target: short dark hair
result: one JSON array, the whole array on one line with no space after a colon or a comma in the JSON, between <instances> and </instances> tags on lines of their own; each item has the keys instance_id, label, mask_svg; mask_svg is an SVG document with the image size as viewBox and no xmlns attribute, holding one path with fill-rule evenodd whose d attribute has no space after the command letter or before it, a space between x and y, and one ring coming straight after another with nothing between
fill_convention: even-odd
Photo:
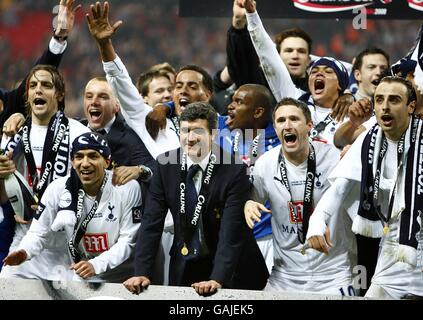
<instances>
[{"instance_id":1,"label":"short dark hair","mask_svg":"<svg viewBox=\"0 0 423 320\"><path fill-rule=\"evenodd\" d=\"M272 117L273 123L275 120L275 114L278 109L283 106L292 105L300 109L304 115L307 123L311 121L312 121L310 109L308 107L305 103L299 100L291 98L283 98L283 99L279 101L273 111Z\"/></svg>"},{"instance_id":2,"label":"short dark hair","mask_svg":"<svg viewBox=\"0 0 423 320\"><path fill-rule=\"evenodd\" d=\"M213 93L213 80L209 73L203 68L199 66L195 65L185 65L179 69L178 74L183 71L189 70L197 72L201 74L202 76L202 84L211 92L209 93Z\"/></svg>"},{"instance_id":3,"label":"short dark hair","mask_svg":"<svg viewBox=\"0 0 423 320\"><path fill-rule=\"evenodd\" d=\"M352 67L352 71L359 70L361 69L363 62L363 58L368 55L379 54L383 55L386 58L387 62L387 67L389 67L389 63L390 59L389 54L387 53L383 50L382 49L373 47L374 48L368 48L360 52L356 57L354 63Z\"/></svg>"},{"instance_id":4,"label":"short dark hair","mask_svg":"<svg viewBox=\"0 0 423 320\"><path fill-rule=\"evenodd\" d=\"M161 77L165 77L166 78L170 81L169 77L166 71L164 70L151 70L141 74L140 75L136 83L136 86L139 92L143 97L148 95L149 93L149 86L153 79Z\"/></svg>"},{"instance_id":5,"label":"short dark hair","mask_svg":"<svg viewBox=\"0 0 423 320\"><path fill-rule=\"evenodd\" d=\"M30 80L33 75L38 71L43 70L49 72L52 77L53 84L58 95L63 97L62 101L58 101L58 110L64 111L65 105L65 84L63 76L61 75L56 67L51 65L46 65L40 64L33 67L30 71L26 79L26 89L25 91L26 107L29 113L30 112L30 108L28 100L28 93Z\"/></svg>"},{"instance_id":6,"label":"short dark hair","mask_svg":"<svg viewBox=\"0 0 423 320\"><path fill-rule=\"evenodd\" d=\"M389 83L398 83L402 84L406 87L407 91L407 96L408 100L407 101L407 105L411 103L413 101L417 101L417 97L416 92L411 82L408 80L398 76L386 76L380 81L379 85L384 82Z\"/></svg>"},{"instance_id":7,"label":"short dark hair","mask_svg":"<svg viewBox=\"0 0 423 320\"><path fill-rule=\"evenodd\" d=\"M180 122L185 121L190 121L188 122L194 121L200 119L206 120L208 123L208 128L211 134L213 129L217 129L217 120L218 116L212 105L206 102L195 102L188 104L182 112L180 118Z\"/></svg>"},{"instance_id":8,"label":"short dark hair","mask_svg":"<svg viewBox=\"0 0 423 320\"><path fill-rule=\"evenodd\" d=\"M281 47L281 43L286 39L292 37L296 37L301 38L307 43L308 47L309 54L311 53L312 45L312 40L310 36L302 29L298 28L294 28L290 29L287 29L283 31L276 35L275 40L276 45L277 47L277 51L280 52Z\"/></svg>"},{"instance_id":9,"label":"short dark hair","mask_svg":"<svg viewBox=\"0 0 423 320\"><path fill-rule=\"evenodd\" d=\"M274 104L274 99L270 91L266 86L258 84L245 84L241 86L238 88L251 89L252 91L252 95L254 107L262 106L265 110L266 118L270 118L271 112L273 108Z\"/></svg>"}]
</instances>

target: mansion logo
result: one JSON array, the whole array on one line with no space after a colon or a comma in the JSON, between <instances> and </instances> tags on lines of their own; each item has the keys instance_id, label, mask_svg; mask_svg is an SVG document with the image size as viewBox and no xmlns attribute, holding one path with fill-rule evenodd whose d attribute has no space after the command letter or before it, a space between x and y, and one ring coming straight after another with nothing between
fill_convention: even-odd
<instances>
[{"instance_id":1,"label":"mansion logo","mask_svg":"<svg viewBox=\"0 0 423 320\"><path fill-rule=\"evenodd\" d=\"M330 13L344 11L348 11L363 8L363 7L375 4L375 0L292 0L295 7L302 10L311 12ZM384 0L381 2L385 4L391 2L390 0ZM414 0L415 2L419 0Z\"/></svg>"},{"instance_id":2,"label":"mansion logo","mask_svg":"<svg viewBox=\"0 0 423 320\"><path fill-rule=\"evenodd\" d=\"M109 250L109 246L107 234L108 233L90 234L86 233L83 237L83 242L86 252L91 253L101 253L106 251Z\"/></svg>"}]
</instances>

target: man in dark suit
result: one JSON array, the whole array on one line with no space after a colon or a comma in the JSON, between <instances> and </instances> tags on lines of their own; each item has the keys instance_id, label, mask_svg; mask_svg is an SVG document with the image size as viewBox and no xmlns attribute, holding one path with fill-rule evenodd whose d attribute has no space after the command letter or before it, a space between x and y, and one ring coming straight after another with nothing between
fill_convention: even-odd
<instances>
[{"instance_id":1,"label":"man in dark suit","mask_svg":"<svg viewBox=\"0 0 423 320\"><path fill-rule=\"evenodd\" d=\"M220 148L212 144L214 131L217 126L217 114L209 103L195 102L187 106L181 115L180 129L181 147L158 156L156 171L151 182L150 188L136 246L135 276L125 281L124 286L130 291L137 294L149 285L154 265L154 256L159 245L166 213L170 208L175 224L175 237L170 253L171 257L169 277L169 284L179 286L191 286L201 295L214 293L220 287L259 290L263 288L268 276L266 265L252 234L243 220L242 212L250 187L245 164L238 162Z\"/></svg>"},{"instance_id":2,"label":"man in dark suit","mask_svg":"<svg viewBox=\"0 0 423 320\"><path fill-rule=\"evenodd\" d=\"M124 184L132 179L138 179L145 180L151 173L148 168L154 167L154 160L138 136L125 122L123 118L119 113L119 105L106 78L98 77L90 80L85 87L84 98L84 112L86 120L81 121L94 131L101 133L105 136L110 146L112 154L112 161L115 165L113 180L115 184L120 185Z\"/></svg>"}]
</instances>

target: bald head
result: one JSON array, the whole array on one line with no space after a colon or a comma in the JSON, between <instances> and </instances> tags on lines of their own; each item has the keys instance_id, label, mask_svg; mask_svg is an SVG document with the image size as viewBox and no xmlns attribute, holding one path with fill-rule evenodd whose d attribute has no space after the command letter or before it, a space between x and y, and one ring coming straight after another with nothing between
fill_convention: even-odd
<instances>
[{"instance_id":1,"label":"bald head","mask_svg":"<svg viewBox=\"0 0 423 320\"><path fill-rule=\"evenodd\" d=\"M228 118L226 123L231 130L236 129L264 129L268 124L269 119L270 121L273 102L272 96L267 88L261 85L253 84L247 84L239 87L234 94L231 103L228 107Z\"/></svg>"},{"instance_id":2,"label":"bald head","mask_svg":"<svg viewBox=\"0 0 423 320\"><path fill-rule=\"evenodd\" d=\"M118 101L114 95L111 87L105 78L98 77L92 79L86 84L84 95L84 113L89 123L91 128L96 130L104 128L113 118L115 114L119 111Z\"/></svg>"},{"instance_id":3,"label":"bald head","mask_svg":"<svg viewBox=\"0 0 423 320\"><path fill-rule=\"evenodd\" d=\"M273 108L273 98L268 88L262 85L256 84L244 84L246 85L242 85L239 89L244 89L249 91L251 95L252 99L252 106L253 108L260 107L264 108L266 117L271 115L271 111Z\"/></svg>"}]
</instances>

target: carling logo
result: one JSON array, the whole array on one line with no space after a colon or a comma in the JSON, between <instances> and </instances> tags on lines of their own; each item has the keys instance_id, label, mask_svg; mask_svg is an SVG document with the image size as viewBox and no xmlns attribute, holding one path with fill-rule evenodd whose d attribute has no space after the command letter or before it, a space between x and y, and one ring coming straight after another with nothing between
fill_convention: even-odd
<instances>
[{"instance_id":1,"label":"carling logo","mask_svg":"<svg viewBox=\"0 0 423 320\"><path fill-rule=\"evenodd\" d=\"M423 0L408 0L409 7L416 10L423 11Z\"/></svg>"},{"instance_id":2,"label":"carling logo","mask_svg":"<svg viewBox=\"0 0 423 320\"><path fill-rule=\"evenodd\" d=\"M306 11L314 12L327 13L345 11L349 11L355 9L362 8L366 6L374 4L374 0L330 0L332 1L324 0L292 0L296 8Z\"/></svg>"}]
</instances>

